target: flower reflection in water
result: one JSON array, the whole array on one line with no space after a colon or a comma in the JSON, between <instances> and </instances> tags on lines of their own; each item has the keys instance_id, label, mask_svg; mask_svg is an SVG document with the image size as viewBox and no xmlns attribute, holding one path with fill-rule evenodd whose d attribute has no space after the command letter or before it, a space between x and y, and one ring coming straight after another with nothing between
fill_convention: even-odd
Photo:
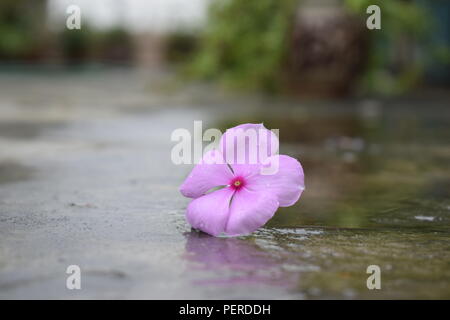
<instances>
[{"instance_id":1,"label":"flower reflection in water","mask_svg":"<svg viewBox=\"0 0 450 320\"><path fill-rule=\"evenodd\" d=\"M250 239L240 238L217 238L201 232L192 231L184 234L187 240L185 245L186 251L185 258L190 262L189 266L191 271L202 271L201 276L202 280L195 281L195 284L206 285L239 285L258 284L274 286L289 287L297 283L297 275L287 272L282 268L283 262L276 252L271 252L260 247ZM210 272L209 277L205 277L204 271Z\"/></svg>"}]
</instances>

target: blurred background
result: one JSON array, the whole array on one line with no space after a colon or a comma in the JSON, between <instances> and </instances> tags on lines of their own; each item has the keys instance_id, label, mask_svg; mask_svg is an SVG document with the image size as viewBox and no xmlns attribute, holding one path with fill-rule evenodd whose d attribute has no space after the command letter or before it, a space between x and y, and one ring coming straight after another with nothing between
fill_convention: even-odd
<instances>
[{"instance_id":1,"label":"blurred background","mask_svg":"<svg viewBox=\"0 0 450 320\"><path fill-rule=\"evenodd\" d=\"M2 0L0 4L0 298L278 298L309 299L332 298L450 298L450 213L449 0L187 0ZM306 173L306 191L295 206L280 209L267 226L251 236L232 239L216 239L191 230L183 218L187 202L177 190L192 166L176 166L170 162L171 132L180 127L193 131L193 120L203 120L203 130L214 127L222 130L246 122L263 122L267 128L280 129L280 152L300 159ZM70 264L81 265L85 287L77 292L64 289L66 267ZM366 267L372 263L382 267L382 290L366 289ZM366 7L374 4L381 8L381 30L368 30ZM77 4L81 11L81 30L66 28L68 6Z\"/></svg>"},{"instance_id":2,"label":"blurred background","mask_svg":"<svg viewBox=\"0 0 450 320\"><path fill-rule=\"evenodd\" d=\"M320 97L332 95L345 96L356 93L399 94L420 85L448 86L449 62L448 3L441 0L382 1L342 0L299 1L295 0L249 2L201 0L189 1L141 1L137 0L101 1L48 1L6 0L1 4L0 54L3 64L21 63L55 65L124 65L138 67L170 67L184 65L183 72L200 79L215 79L231 87ZM365 8L376 3L382 11L382 30L368 30L365 21L369 16ZM67 8L72 4L79 5L82 15L82 29L74 31L66 28Z\"/></svg>"}]
</instances>

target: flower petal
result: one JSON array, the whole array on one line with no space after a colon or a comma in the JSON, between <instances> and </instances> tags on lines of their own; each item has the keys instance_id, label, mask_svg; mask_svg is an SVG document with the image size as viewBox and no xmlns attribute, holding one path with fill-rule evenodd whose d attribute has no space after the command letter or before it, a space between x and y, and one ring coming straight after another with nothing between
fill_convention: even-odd
<instances>
[{"instance_id":1,"label":"flower petal","mask_svg":"<svg viewBox=\"0 0 450 320\"><path fill-rule=\"evenodd\" d=\"M250 124L244 124L228 129L222 136L220 142L220 149L227 163L232 164L255 164L263 162L268 157L276 154L279 146L279 141L277 136L271 131L265 128L263 124Z\"/></svg>"},{"instance_id":2,"label":"flower petal","mask_svg":"<svg viewBox=\"0 0 450 320\"><path fill-rule=\"evenodd\" d=\"M270 161L274 157L278 157L278 169L275 174L263 175L261 174L252 176L248 179L247 188L254 191L269 191L275 194L281 207L285 207L290 206L297 202L305 188L304 181L304 173L301 164L294 158L284 155L276 155L266 159Z\"/></svg>"},{"instance_id":3,"label":"flower petal","mask_svg":"<svg viewBox=\"0 0 450 320\"><path fill-rule=\"evenodd\" d=\"M223 233L228 219L231 199L234 193L234 190L226 186L225 188L212 192L191 201L187 209L187 213L186 217L188 222L192 227L200 230L214 236L217 236Z\"/></svg>"},{"instance_id":4,"label":"flower petal","mask_svg":"<svg viewBox=\"0 0 450 320\"><path fill-rule=\"evenodd\" d=\"M235 176L240 176L245 178L249 178L253 176L258 175L260 174L261 166L261 164L234 164L230 165L233 171Z\"/></svg>"},{"instance_id":5,"label":"flower petal","mask_svg":"<svg viewBox=\"0 0 450 320\"><path fill-rule=\"evenodd\" d=\"M224 162L222 154L217 150L209 150L203 157L201 162L195 166L191 172L180 187L180 191L184 196L192 198L197 198L203 195L208 191L219 186L227 185L233 177L233 174L227 164Z\"/></svg>"},{"instance_id":6,"label":"flower petal","mask_svg":"<svg viewBox=\"0 0 450 320\"><path fill-rule=\"evenodd\" d=\"M244 188L243 188L235 193L231 203L228 221L225 228L225 233L230 236L233 236L249 234L265 224L272 217L279 206L276 195L269 192L254 192Z\"/></svg>"}]
</instances>

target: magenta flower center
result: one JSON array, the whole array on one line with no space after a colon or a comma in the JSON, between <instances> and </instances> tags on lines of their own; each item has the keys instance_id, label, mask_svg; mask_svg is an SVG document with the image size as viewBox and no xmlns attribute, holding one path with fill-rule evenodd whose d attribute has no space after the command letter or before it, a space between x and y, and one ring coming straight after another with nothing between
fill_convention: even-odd
<instances>
[{"instance_id":1,"label":"magenta flower center","mask_svg":"<svg viewBox=\"0 0 450 320\"><path fill-rule=\"evenodd\" d=\"M245 183L244 179L241 177L236 177L231 181L230 185L233 189L237 190L241 188Z\"/></svg>"}]
</instances>

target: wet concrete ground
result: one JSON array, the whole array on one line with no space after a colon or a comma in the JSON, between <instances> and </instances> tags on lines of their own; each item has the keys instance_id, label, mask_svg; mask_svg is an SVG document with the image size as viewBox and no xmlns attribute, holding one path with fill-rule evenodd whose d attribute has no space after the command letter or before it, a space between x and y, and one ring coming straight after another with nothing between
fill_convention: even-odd
<instances>
[{"instance_id":1,"label":"wet concrete ground","mask_svg":"<svg viewBox=\"0 0 450 320\"><path fill-rule=\"evenodd\" d=\"M450 298L450 145L448 93L441 93L391 101L300 102L264 97L233 97L202 87L172 85L163 73L147 74L123 70L77 72L45 71L2 73L0 77L0 298L69 298L138 298L214 299L227 298L307 299L328 298ZM179 195L178 187L192 167L172 165L170 133L177 128L192 129L194 120L204 120L204 128L215 127L222 129L243 122L264 122L268 128L280 128L281 152L299 158L305 169L307 188L298 205L280 209L269 225L250 236L237 238L213 238L191 230L183 217L188 200ZM75 264L82 268L82 290L66 290L66 267ZM381 266L382 290L367 290L366 267L373 264Z\"/></svg>"}]
</instances>

